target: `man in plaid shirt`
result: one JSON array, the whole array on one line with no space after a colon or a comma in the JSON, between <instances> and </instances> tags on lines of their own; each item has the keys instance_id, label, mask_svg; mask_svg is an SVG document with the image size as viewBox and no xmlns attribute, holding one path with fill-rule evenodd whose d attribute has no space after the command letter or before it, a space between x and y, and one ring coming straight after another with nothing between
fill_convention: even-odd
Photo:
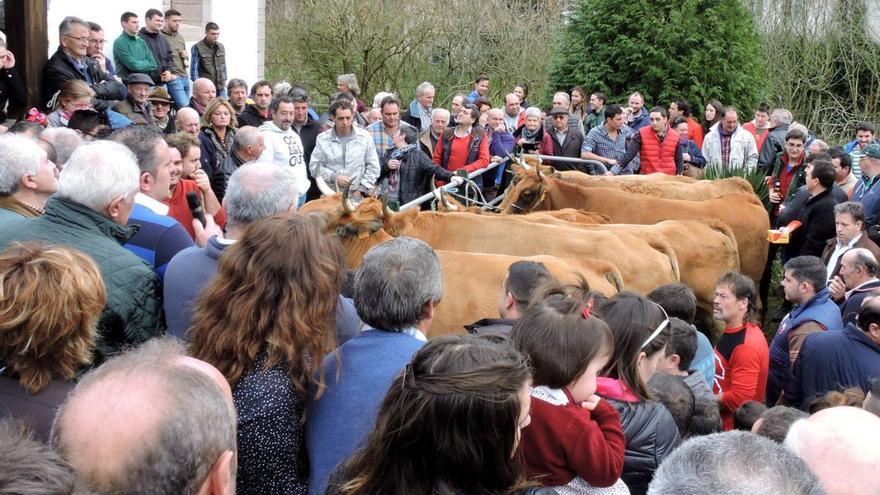
<instances>
[{"instance_id":1,"label":"man in plaid shirt","mask_svg":"<svg viewBox=\"0 0 880 495\"><path fill-rule=\"evenodd\" d=\"M622 107L617 104L607 105L604 111L604 124L592 128L584 139L581 149L581 158L594 161L608 169L618 164L625 153L628 139L633 132L625 123L625 115ZM639 157L635 157L631 166L637 170L639 165Z\"/></svg>"},{"instance_id":2,"label":"man in plaid shirt","mask_svg":"<svg viewBox=\"0 0 880 495\"><path fill-rule=\"evenodd\" d=\"M418 130L406 123L400 121L400 101L396 96L392 95L386 97L381 101L380 106L382 116L381 120L374 122L366 127L374 142L379 160L383 161L386 151L394 147L393 138L403 127L408 127L413 129L417 134Z\"/></svg>"}]
</instances>

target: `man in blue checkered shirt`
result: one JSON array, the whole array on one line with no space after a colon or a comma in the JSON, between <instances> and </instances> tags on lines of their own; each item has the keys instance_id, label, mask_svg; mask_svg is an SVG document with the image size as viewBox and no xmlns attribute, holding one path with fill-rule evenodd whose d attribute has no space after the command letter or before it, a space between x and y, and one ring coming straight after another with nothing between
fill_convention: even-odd
<instances>
[{"instance_id":1,"label":"man in blue checkered shirt","mask_svg":"<svg viewBox=\"0 0 880 495\"><path fill-rule=\"evenodd\" d=\"M401 122L400 117L400 101L396 96L392 95L381 100L380 107L382 118L366 127L374 142L380 163L382 162L386 151L394 147L393 140L393 136L397 134L402 127L408 127L413 129L417 135L418 130L405 122Z\"/></svg>"},{"instance_id":2,"label":"man in blue checkered shirt","mask_svg":"<svg viewBox=\"0 0 880 495\"><path fill-rule=\"evenodd\" d=\"M625 123L624 109L619 104L613 104L606 107L604 113L604 123L590 130L584 140L581 149L581 158L594 161L601 164L609 170L616 169L617 173L609 171L606 175L617 175L621 173L633 173L629 170L639 170L639 160L637 156L624 171L620 171L618 163L625 153L628 139L634 132Z\"/></svg>"}]
</instances>

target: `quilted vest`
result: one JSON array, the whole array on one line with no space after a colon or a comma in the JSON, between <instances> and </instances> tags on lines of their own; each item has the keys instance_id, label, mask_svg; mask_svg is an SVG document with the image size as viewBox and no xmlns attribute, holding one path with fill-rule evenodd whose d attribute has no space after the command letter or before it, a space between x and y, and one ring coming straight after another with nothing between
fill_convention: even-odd
<instances>
[{"instance_id":1,"label":"quilted vest","mask_svg":"<svg viewBox=\"0 0 880 495\"><path fill-rule=\"evenodd\" d=\"M226 64L225 57L225 48L222 44L218 42L213 45L208 45L204 39L194 45L200 57L198 69L198 76L213 80L218 91L226 87L226 82L223 77Z\"/></svg>"},{"instance_id":2,"label":"quilted vest","mask_svg":"<svg viewBox=\"0 0 880 495\"><path fill-rule=\"evenodd\" d=\"M843 326L840 309L831 299L827 288L823 288L815 296L805 303L792 310L780 324L779 329L769 347L770 359L770 372L768 377L767 396L768 404L774 405L778 398L790 374L791 367L790 362L789 334L792 330L805 323L812 321L817 322L827 330L834 331L841 331Z\"/></svg>"},{"instance_id":3,"label":"quilted vest","mask_svg":"<svg viewBox=\"0 0 880 495\"><path fill-rule=\"evenodd\" d=\"M657 172L661 172L670 175L676 175L675 155L680 139L679 133L674 129L667 127L665 137L662 144L656 134L650 126L639 129L642 144L640 152L640 174L648 174Z\"/></svg>"}]
</instances>

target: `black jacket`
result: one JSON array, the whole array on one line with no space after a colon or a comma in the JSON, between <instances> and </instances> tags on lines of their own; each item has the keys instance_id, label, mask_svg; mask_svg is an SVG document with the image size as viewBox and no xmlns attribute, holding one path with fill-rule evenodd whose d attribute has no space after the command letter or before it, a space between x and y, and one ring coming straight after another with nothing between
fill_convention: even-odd
<instances>
[{"instance_id":1,"label":"black jacket","mask_svg":"<svg viewBox=\"0 0 880 495\"><path fill-rule=\"evenodd\" d=\"M407 203L430 191L430 182L433 176L442 181L449 181L455 174L436 164L417 146L400 158L401 163L397 171L399 175L398 185L399 189L398 200L400 205ZM390 148L385 154L381 161L380 181L390 176L393 171L387 169L387 160L395 150ZM422 208L426 207L430 204L426 202Z\"/></svg>"},{"instance_id":2,"label":"black jacket","mask_svg":"<svg viewBox=\"0 0 880 495\"><path fill-rule=\"evenodd\" d=\"M786 124L778 126L770 131L766 138L759 154L757 165L760 168L766 170L768 176L771 172L777 155L785 151L785 137L789 129L789 125Z\"/></svg>"},{"instance_id":3,"label":"black jacket","mask_svg":"<svg viewBox=\"0 0 880 495\"><path fill-rule=\"evenodd\" d=\"M303 153L305 162L309 164L311 155L316 145L316 139L320 131L320 127L317 122L309 118L304 125L299 129L294 126L290 126L299 136L303 146Z\"/></svg>"},{"instance_id":4,"label":"black jacket","mask_svg":"<svg viewBox=\"0 0 880 495\"><path fill-rule=\"evenodd\" d=\"M238 127L248 126L259 127L264 122L272 119L269 117L263 118L256 106L252 104L248 104L243 111L239 114L237 116Z\"/></svg>"},{"instance_id":5,"label":"black jacket","mask_svg":"<svg viewBox=\"0 0 880 495\"><path fill-rule=\"evenodd\" d=\"M838 202L830 188L814 196L809 198L795 214L794 219L801 221L801 226L792 232L789 244L784 245L782 253L783 262L798 256L808 255L821 257L828 239L836 236L834 209Z\"/></svg>"},{"instance_id":6,"label":"black jacket","mask_svg":"<svg viewBox=\"0 0 880 495\"><path fill-rule=\"evenodd\" d=\"M43 70L43 80L41 102L44 107L54 94L60 90L62 84L68 80L75 79L86 81L85 76L77 70L60 47L55 54L50 58ZM91 87L95 92L97 101L95 108L101 111L109 109L115 101L120 101L126 98L127 92L124 85L102 70L94 59L85 57L86 71L92 81Z\"/></svg>"},{"instance_id":7,"label":"black jacket","mask_svg":"<svg viewBox=\"0 0 880 495\"><path fill-rule=\"evenodd\" d=\"M645 494L654 473L661 463L681 442L677 426L668 410L660 402L646 401L634 403L611 399L607 399L619 412L626 443L623 473L621 477L633 495Z\"/></svg>"},{"instance_id":8,"label":"black jacket","mask_svg":"<svg viewBox=\"0 0 880 495\"><path fill-rule=\"evenodd\" d=\"M4 69L0 68L0 123L6 120L7 116L5 109L8 101L11 107L16 104L25 102L27 96L25 86L14 67L9 69Z\"/></svg>"},{"instance_id":9,"label":"black jacket","mask_svg":"<svg viewBox=\"0 0 880 495\"><path fill-rule=\"evenodd\" d=\"M161 73L165 71L173 72L173 59L170 45L166 38L160 32L154 33L147 32L145 28L141 28L139 34L146 43L156 62L156 69L149 74L156 85L164 84L161 80Z\"/></svg>"}]
</instances>

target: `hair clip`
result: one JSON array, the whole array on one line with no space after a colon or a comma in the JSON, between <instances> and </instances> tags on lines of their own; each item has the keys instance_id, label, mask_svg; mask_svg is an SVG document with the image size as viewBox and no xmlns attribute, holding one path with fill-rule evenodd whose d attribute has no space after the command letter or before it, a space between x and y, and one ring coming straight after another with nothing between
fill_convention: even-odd
<instances>
[{"instance_id":1,"label":"hair clip","mask_svg":"<svg viewBox=\"0 0 880 495\"><path fill-rule=\"evenodd\" d=\"M587 303L582 312L582 315L584 319L589 319L589 318L591 314L592 303Z\"/></svg>"}]
</instances>

